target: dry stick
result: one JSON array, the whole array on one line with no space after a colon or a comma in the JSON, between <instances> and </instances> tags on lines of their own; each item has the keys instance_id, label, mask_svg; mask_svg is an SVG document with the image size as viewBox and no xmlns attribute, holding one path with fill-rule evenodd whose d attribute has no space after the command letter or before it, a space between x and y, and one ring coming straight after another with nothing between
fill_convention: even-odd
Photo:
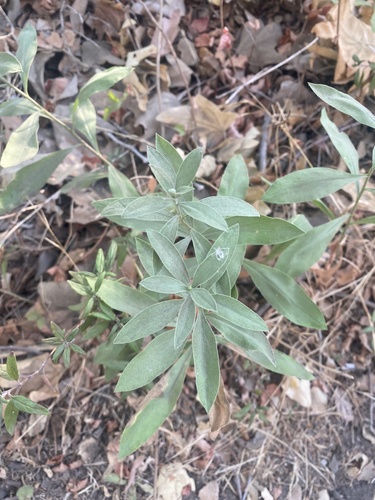
<instances>
[{"instance_id":1,"label":"dry stick","mask_svg":"<svg viewBox=\"0 0 375 500\"><path fill-rule=\"evenodd\" d=\"M161 87L161 74L160 70L161 52L161 44L163 32L160 28L158 28L157 45L156 69L156 83L157 93L159 112L160 114L163 110L163 106ZM159 23L162 27L163 17L164 4L163 0L159 0ZM161 135L164 136L165 134L165 128L163 124L161 124Z\"/></svg>"},{"instance_id":2,"label":"dry stick","mask_svg":"<svg viewBox=\"0 0 375 500\"><path fill-rule=\"evenodd\" d=\"M234 99L243 89L259 80L268 74L283 66L291 61L299 55L307 50L319 40L319 37L316 38L300 50L293 54L283 61L272 67L264 69L259 72L255 75L250 78L236 89L231 95L225 102L225 104L228 104L234 100Z\"/></svg>"},{"instance_id":3,"label":"dry stick","mask_svg":"<svg viewBox=\"0 0 375 500\"><path fill-rule=\"evenodd\" d=\"M163 31L161 26L153 15L150 10L144 2L144 1L140 0L140 2L149 16L164 38L175 60L177 67L185 86L190 105L191 111L191 116L195 130L198 130L196 117L195 116L194 105L192 96L190 91L189 84L184 73L183 72L176 52L171 42L167 36Z\"/></svg>"}]
</instances>

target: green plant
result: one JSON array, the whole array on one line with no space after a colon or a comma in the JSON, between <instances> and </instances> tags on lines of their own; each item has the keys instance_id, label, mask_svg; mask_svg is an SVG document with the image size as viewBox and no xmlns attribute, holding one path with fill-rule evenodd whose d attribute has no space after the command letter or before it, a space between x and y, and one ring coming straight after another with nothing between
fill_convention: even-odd
<instances>
[{"instance_id":1,"label":"green plant","mask_svg":"<svg viewBox=\"0 0 375 500\"><path fill-rule=\"evenodd\" d=\"M241 269L245 269L263 296L277 311L296 324L309 328L326 329L326 324L322 314L295 279L317 261L339 230L343 233L354 223L368 223L370 219L354 220L355 209L375 166L374 162L367 176L359 174L358 156L348 137L337 130L323 109L322 121L331 139L348 166L349 173L327 168L313 168L288 174L271 185L263 197L266 202L285 204L313 201L331 220L313 229L304 215L300 215L288 221L261 215L244 199L249 182L247 166L241 156L234 157L226 167L217 195L195 200L193 182L202 157L201 148L193 150L183 159L174 147L160 136L156 136L156 147L148 150L150 168L158 183L154 194L140 196L130 181L102 156L97 147L94 110L89 98L94 92L108 88L126 74L126 68L112 68L94 76L81 90L72 109L73 123L84 133L85 140L72 131L79 142L97 155L108 166L108 178L113 198L94 202L98 211L116 224L131 229L127 247L133 240L139 259L139 288L135 289L118 281L112 270L124 245L112 244L106 256L99 250L94 271L72 273L71 287L83 297L80 325L69 333L52 324L53 337L47 341L56 347L52 355L56 362L61 355L67 365L71 351L82 352L75 339L80 332L85 340L96 338L109 331L106 342L99 346L96 361L105 365L107 378L115 377L121 371L115 390L125 394L145 386L151 388L138 411L122 432L119 455L124 458L141 446L162 424L172 411L181 392L188 367L194 365L198 396L211 421L211 430L216 431L229 420L229 409L220 375L218 345L224 344L250 360L278 373L312 380L313 375L288 355L272 348L266 336L267 324L253 311L238 300L237 279ZM27 95L27 75L31 56L16 57L3 53L0 58L0 75L19 71L24 87L23 91L6 82L23 97L0 105L0 113L30 114L28 126L14 132L16 139L10 139L2 156L2 166L14 164L10 152L24 135L29 133L29 156L37 150L36 130L39 115L58 120ZM322 99L366 125L375 128L375 118L368 110L345 94L321 85L314 85L313 89ZM336 217L321 199L350 183L358 183L357 199L351 212ZM272 267L245 258L246 245L272 245L272 257L277 257L276 266ZM44 166L37 162L20 171L18 181L22 183L37 165L38 172L48 176L43 169L55 158L50 155ZM0 199L7 210L21 201L7 198L7 192L15 193L11 183ZM32 38L32 29L26 27L18 44L22 48L22 36ZM154 337L144 348L144 338ZM9 405L9 400L3 396L1 403Z\"/></svg>"}]
</instances>

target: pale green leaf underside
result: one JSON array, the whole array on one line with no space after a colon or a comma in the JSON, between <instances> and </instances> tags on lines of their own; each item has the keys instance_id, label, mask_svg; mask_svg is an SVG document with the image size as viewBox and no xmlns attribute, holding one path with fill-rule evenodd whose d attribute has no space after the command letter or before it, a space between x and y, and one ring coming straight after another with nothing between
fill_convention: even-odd
<instances>
[{"instance_id":1,"label":"pale green leaf underside","mask_svg":"<svg viewBox=\"0 0 375 500\"><path fill-rule=\"evenodd\" d=\"M1 158L1 165L3 168L7 168L15 166L34 157L38 153L39 145L37 134L39 127L39 113L36 112L32 114L25 120L21 126L12 133L7 143Z\"/></svg>"}]
</instances>

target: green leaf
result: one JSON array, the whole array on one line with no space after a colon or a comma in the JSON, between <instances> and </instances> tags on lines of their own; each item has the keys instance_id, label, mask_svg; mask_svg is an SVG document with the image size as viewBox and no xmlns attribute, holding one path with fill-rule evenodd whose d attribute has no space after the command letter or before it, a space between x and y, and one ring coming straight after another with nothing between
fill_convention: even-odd
<instances>
[{"instance_id":1,"label":"green leaf","mask_svg":"<svg viewBox=\"0 0 375 500\"><path fill-rule=\"evenodd\" d=\"M18 395L16 396L12 396L11 400L16 408L20 411L25 412L30 414L43 415L49 415L48 409L38 404L23 396Z\"/></svg>"},{"instance_id":2,"label":"green leaf","mask_svg":"<svg viewBox=\"0 0 375 500\"><path fill-rule=\"evenodd\" d=\"M256 331L268 331L268 327L261 317L242 303L228 296L220 294L215 294L214 298L218 306L216 315L228 322L246 329Z\"/></svg>"},{"instance_id":3,"label":"green leaf","mask_svg":"<svg viewBox=\"0 0 375 500\"><path fill-rule=\"evenodd\" d=\"M202 158L202 148L196 148L187 155L180 166L177 174L176 183L176 188L177 192L181 187L190 186L194 180Z\"/></svg>"},{"instance_id":4,"label":"green leaf","mask_svg":"<svg viewBox=\"0 0 375 500\"><path fill-rule=\"evenodd\" d=\"M243 260L247 249L246 245L241 245L237 244L231 260L230 261L226 272L227 272L230 290L234 287L236 283L241 270Z\"/></svg>"},{"instance_id":5,"label":"green leaf","mask_svg":"<svg viewBox=\"0 0 375 500\"><path fill-rule=\"evenodd\" d=\"M78 95L77 100L81 101L85 100L89 98L94 94L101 91L107 90L124 78L130 74L133 70L133 68L127 67L112 67L108 69L100 72L93 76L81 89Z\"/></svg>"},{"instance_id":6,"label":"green leaf","mask_svg":"<svg viewBox=\"0 0 375 500\"><path fill-rule=\"evenodd\" d=\"M96 134L96 120L97 122L96 112L95 108L92 102L88 99L84 100L80 100L77 106L73 108L72 118L73 124L75 131L81 133L98 152L99 149Z\"/></svg>"},{"instance_id":7,"label":"green leaf","mask_svg":"<svg viewBox=\"0 0 375 500\"><path fill-rule=\"evenodd\" d=\"M371 224L375 224L375 216L370 216L357 220L356 220L351 223L358 225Z\"/></svg>"},{"instance_id":8,"label":"green leaf","mask_svg":"<svg viewBox=\"0 0 375 500\"><path fill-rule=\"evenodd\" d=\"M16 356L12 353L11 352L7 358L6 365L6 370L11 380L17 381L19 378L19 372L18 370Z\"/></svg>"},{"instance_id":9,"label":"green leaf","mask_svg":"<svg viewBox=\"0 0 375 500\"><path fill-rule=\"evenodd\" d=\"M120 283L116 281L104 280L100 288L97 293L97 296L105 302L109 306L114 309L131 315L135 315L150 306L156 303L155 299L146 294L126 285ZM94 288L96 279L87 278L93 290Z\"/></svg>"},{"instance_id":10,"label":"green leaf","mask_svg":"<svg viewBox=\"0 0 375 500\"><path fill-rule=\"evenodd\" d=\"M14 178L4 190L0 192L0 216L10 211L18 206L37 193L46 183L48 179L63 160L72 150L72 148L52 153L37 161L18 170Z\"/></svg>"},{"instance_id":11,"label":"green leaf","mask_svg":"<svg viewBox=\"0 0 375 500\"><path fill-rule=\"evenodd\" d=\"M139 195L138 191L128 177L122 173L117 169L110 165L108 168L108 179L111 192L113 197L121 198L125 198L138 197Z\"/></svg>"},{"instance_id":12,"label":"green leaf","mask_svg":"<svg viewBox=\"0 0 375 500\"><path fill-rule=\"evenodd\" d=\"M193 219L204 223L211 227L213 227L222 231L225 231L229 228L223 217L215 210L208 205L203 206L201 202L194 201L189 202L184 202L180 203L181 211L185 214L193 218Z\"/></svg>"},{"instance_id":13,"label":"green leaf","mask_svg":"<svg viewBox=\"0 0 375 500\"><path fill-rule=\"evenodd\" d=\"M272 203L284 204L305 202L310 201L324 197L363 177L362 175L355 175L345 172L323 167L317 167L293 172L275 181L267 190L262 199L267 202Z\"/></svg>"},{"instance_id":14,"label":"green leaf","mask_svg":"<svg viewBox=\"0 0 375 500\"><path fill-rule=\"evenodd\" d=\"M217 311L217 304L214 298L211 293L209 293L206 289L202 288L192 288L190 292L191 296L197 307L210 311Z\"/></svg>"},{"instance_id":15,"label":"green leaf","mask_svg":"<svg viewBox=\"0 0 375 500\"><path fill-rule=\"evenodd\" d=\"M275 267L293 278L297 277L311 267L314 263L318 261L337 232L348 217L347 214L343 216L314 228L295 239L281 254Z\"/></svg>"},{"instance_id":16,"label":"green leaf","mask_svg":"<svg viewBox=\"0 0 375 500\"><path fill-rule=\"evenodd\" d=\"M161 135L156 134L155 145L156 145L156 149L163 157L167 158L174 170L176 175L183 161L182 157L179 153L174 147L174 146L165 139L160 136Z\"/></svg>"},{"instance_id":17,"label":"green leaf","mask_svg":"<svg viewBox=\"0 0 375 500\"><path fill-rule=\"evenodd\" d=\"M147 233L150 243L165 267L176 279L186 284L189 284L189 276L184 262L180 254L172 242L164 235L156 231L149 230Z\"/></svg>"},{"instance_id":18,"label":"green leaf","mask_svg":"<svg viewBox=\"0 0 375 500\"><path fill-rule=\"evenodd\" d=\"M280 313L294 323L306 327L320 329L326 329L326 324L323 315L319 309L307 295L303 289L288 275L276 269L245 259L243 266L250 275L253 281L266 300Z\"/></svg>"},{"instance_id":19,"label":"green leaf","mask_svg":"<svg viewBox=\"0 0 375 500\"><path fill-rule=\"evenodd\" d=\"M188 290L187 286L180 281L172 277L161 276L161 275L148 277L144 279L140 283L140 285L150 291L159 293L164 294L179 294Z\"/></svg>"},{"instance_id":20,"label":"green leaf","mask_svg":"<svg viewBox=\"0 0 375 500\"><path fill-rule=\"evenodd\" d=\"M211 244L208 239L204 237L201 233L191 228L190 232L194 248L195 254L198 264L199 264L206 258L208 253L211 249Z\"/></svg>"},{"instance_id":21,"label":"green leaf","mask_svg":"<svg viewBox=\"0 0 375 500\"><path fill-rule=\"evenodd\" d=\"M352 174L359 174L359 161L358 152L349 138L348 135L343 132L340 132L338 128L335 123L330 120L324 107L321 112L321 123L328 135L331 141Z\"/></svg>"},{"instance_id":22,"label":"green leaf","mask_svg":"<svg viewBox=\"0 0 375 500\"><path fill-rule=\"evenodd\" d=\"M262 353L258 351L244 350L246 357L258 364L274 372L284 375L290 376L294 376L304 380L314 380L315 377L308 371L299 363L289 356L277 350L274 351L275 363L276 364L272 364L266 356Z\"/></svg>"},{"instance_id":23,"label":"green leaf","mask_svg":"<svg viewBox=\"0 0 375 500\"><path fill-rule=\"evenodd\" d=\"M249 186L249 177L247 165L241 155L236 155L231 159L226 168L222 177L218 193L219 196L229 196L241 199L245 199L248 186Z\"/></svg>"},{"instance_id":24,"label":"green leaf","mask_svg":"<svg viewBox=\"0 0 375 500\"><path fill-rule=\"evenodd\" d=\"M208 319L210 322L228 341L246 351L249 350L262 352L270 362L272 365L274 362L274 354L272 349L265 334L261 332L248 330L234 325L225 320L220 318L215 315L210 315Z\"/></svg>"},{"instance_id":25,"label":"green leaf","mask_svg":"<svg viewBox=\"0 0 375 500\"><path fill-rule=\"evenodd\" d=\"M19 412L19 410L11 399L7 404L5 407L4 414L4 421L7 432L11 435L15 434L14 433L15 428L17 419Z\"/></svg>"},{"instance_id":26,"label":"green leaf","mask_svg":"<svg viewBox=\"0 0 375 500\"><path fill-rule=\"evenodd\" d=\"M5 147L1 160L1 166L4 168L12 167L32 158L38 153L39 147L37 134L39 127L39 113L36 112L32 114L25 120L21 126L12 133Z\"/></svg>"},{"instance_id":27,"label":"green leaf","mask_svg":"<svg viewBox=\"0 0 375 500\"><path fill-rule=\"evenodd\" d=\"M196 383L199 399L208 414L216 398L219 389L220 377L219 361L216 343L215 336L203 313L199 312L193 333L192 338Z\"/></svg>"},{"instance_id":28,"label":"green leaf","mask_svg":"<svg viewBox=\"0 0 375 500\"><path fill-rule=\"evenodd\" d=\"M37 33L35 28L30 22L22 29L18 37L18 48L16 54L17 59L20 61L22 68L21 74L21 78L25 93L29 92L28 91L28 80L30 69L36 55L37 51Z\"/></svg>"},{"instance_id":29,"label":"green leaf","mask_svg":"<svg viewBox=\"0 0 375 500\"><path fill-rule=\"evenodd\" d=\"M158 182L165 192L168 192L175 189L176 178L176 174L174 169L169 160L156 150L152 148L148 147L147 152L148 160L150 164L150 167L154 175Z\"/></svg>"},{"instance_id":30,"label":"green leaf","mask_svg":"<svg viewBox=\"0 0 375 500\"><path fill-rule=\"evenodd\" d=\"M24 485L18 489L16 495L18 500L32 500L32 499L34 496L34 487L30 485Z\"/></svg>"},{"instance_id":31,"label":"green leaf","mask_svg":"<svg viewBox=\"0 0 375 500\"><path fill-rule=\"evenodd\" d=\"M336 109L350 116L360 123L375 129L375 116L365 107L353 98L347 94L346 94L326 85L309 83L310 87L317 96L325 102Z\"/></svg>"},{"instance_id":32,"label":"green leaf","mask_svg":"<svg viewBox=\"0 0 375 500\"><path fill-rule=\"evenodd\" d=\"M173 244L177 236L179 223L179 218L176 214L175 216L171 218L168 222L166 222L162 229L161 228L160 233L167 237Z\"/></svg>"},{"instance_id":33,"label":"green leaf","mask_svg":"<svg viewBox=\"0 0 375 500\"><path fill-rule=\"evenodd\" d=\"M38 107L28 100L29 99L16 97L3 102L0 106L0 116L10 116L29 115L37 111L38 111Z\"/></svg>"},{"instance_id":34,"label":"green leaf","mask_svg":"<svg viewBox=\"0 0 375 500\"><path fill-rule=\"evenodd\" d=\"M146 241L140 238L136 238L136 247L138 255L142 265L148 274L152 276L155 273L153 260L154 258L154 251L151 245Z\"/></svg>"},{"instance_id":35,"label":"green leaf","mask_svg":"<svg viewBox=\"0 0 375 500\"><path fill-rule=\"evenodd\" d=\"M164 422L173 410L181 392L186 373L190 363L191 355L191 349L188 349L174 365L170 370L153 388L143 400L139 409L128 424L122 433L120 443L119 458L122 459L133 453L153 435Z\"/></svg>"},{"instance_id":36,"label":"green leaf","mask_svg":"<svg viewBox=\"0 0 375 500\"><path fill-rule=\"evenodd\" d=\"M216 211L223 217L233 217L237 216L250 217L259 217L258 211L250 204L245 201L238 198L227 196L212 196L201 199L201 204L207 205L212 208Z\"/></svg>"},{"instance_id":37,"label":"green leaf","mask_svg":"<svg viewBox=\"0 0 375 500\"><path fill-rule=\"evenodd\" d=\"M174 348L176 349L182 346L188 337L192 330L194 325L195 317L195 306L193 300L189 294L184 301L178 315L175 332L174 339Z\"/></svg>"},{"instance_id":38,"label":"green leaf","mask_svg":"<svg viewBox=\"0 0 375 500\"><path fill-rule=\"evenodd\" d=\"M192 285L194 287L202 286L208 290L210 288L217 282L227 269L234 253L238 241L239 225L234 225L228 229L228 231L222 233L216 241L207 257L199 264L194 274Z\"/></svg>"},{"instance_id":39,"label":"green leaf","mask_svg":"<svg viewBox=\"0 0 375 500\"><path fill-rule=\"evenodd\" d=\"M9 73L14 73L21 72L22 68L20 63L16 57L9 53L2 52L1 54L0 52L0 76L4 76Z\"/></svg>"},{"instance_id":40,"label":"green leaf","mask_svg":"<svg viewBox=\"0 0 375 500\"><path fill-rule=\"evenodd\" d=\"M167 207L171 205L171 200L169 199L158 196L149 195L137 198L130 203L124 208L122 213L122 217L132 219L149 220L155 213L159 212L163 212ZM106 210L104 210L102 215L106 215ZM108 210L112 209L110 205L107 209Z\"/></svg>"},{"instance_id":41,"label":"green leaf","mask_svg":"<svg viewBox=\"0 0 375 500\"><path fill-rule=\"evenodd\" d=\"M148 384L165 371L176 361L181 354L183 348L175 349L174 344L174 330L169 330L155 337L146 347L146 348L130 361L122 373L116 386L115 392L127 392L135 390Z\"/></svg>"},{"instance_id":42,"label":"green leaf","mask_svg":"<svg viewBox=\"0 0 375 500\"><path fill-rule=\"evenodd\" d=\"M282 219L261 216L259 217L234 217L226 220L229 226L237 224L239 225L239 236L238 245L247 245L249 244L256 245L276 244L291 240L302 234L304 232L293 224ZM205 233L205 237L212 238L216 237L216 232L210 231Z\"/></svg>"},{"instance_id":43,"label":"green leaf","mask_svg":"<svg viewBox=\"0 0 375 500\"><path fill-rule=\"evenodd\" d=\"M160 331L175 319L181 307L183 300L170 300L154 304L132 317L118 333L114 341L115 344L129 343Z\"/></svg>"}]
</instances>

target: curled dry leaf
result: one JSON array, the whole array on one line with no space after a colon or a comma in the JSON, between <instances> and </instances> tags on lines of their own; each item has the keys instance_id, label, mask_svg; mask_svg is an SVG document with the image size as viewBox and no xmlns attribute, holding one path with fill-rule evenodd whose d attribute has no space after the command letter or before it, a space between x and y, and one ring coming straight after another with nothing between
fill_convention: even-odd
<instances>
[{"instance_id":1,"label":"curled dry leaf","mask_svg":"<svg viewBox=\"0 0 375 500\"><path fill-rule=\"evenodd\" d=\"M285 377L285 380L282 386L287 396L294 401L298 402L302 406L306 408L310 408L312 404L312 399L311 392L310 381L305 380L301 380L293 376Z\"/></svg>"},{"instance_id":2,"label":"curled dry leaf","mask_svg":"<svg viewBox=\"0 0 375 500\"><path fill-rule=\"evenodd\" d=\"M220 383L218 393L214 403L209 412L209 418L211 430L210 438L215 439L219 433L220 429L224 426L229 422L230 414L230 410L229 403L226 397L225 393L224 384L222 379L220 376Z\"/></svg>"},{"instance_id":3,"label":"curled dry leaf","mask_svg":"<svg viewBox=\"0 0 375 500\"><path fill-rule=\"evenodd\" d=\"M195 491L195 481L188 475L186 470L180 462L176 462L161 467L157 481L158 496L159 500L180 500L187 487L190 491Z\"/></svg>"}]
</instances>

